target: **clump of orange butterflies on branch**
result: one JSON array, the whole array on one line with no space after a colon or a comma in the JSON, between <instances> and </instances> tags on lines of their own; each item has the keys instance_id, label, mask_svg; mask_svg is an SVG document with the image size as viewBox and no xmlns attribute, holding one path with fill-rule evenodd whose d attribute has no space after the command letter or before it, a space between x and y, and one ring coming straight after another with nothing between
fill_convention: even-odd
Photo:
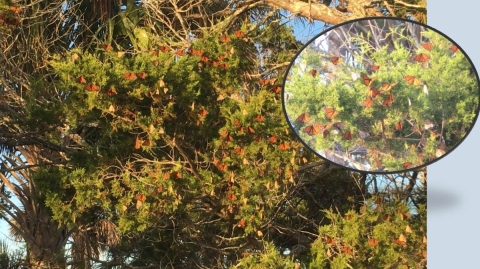
<instances>
[{"instance_id":1,"label":"clump of orange butterflies on branch","mask_svg":"<svg viewBox=\"0 0 480 269\"><path fill-rule=\"evenodd\" d=\"M17 26L21 24L19 14L21 12L21 8L19 7L13 6L9 6L8 10L7 10L4 12L0 13L0 23L4 24L8 26Z\"/></svg>"}]
</instances>

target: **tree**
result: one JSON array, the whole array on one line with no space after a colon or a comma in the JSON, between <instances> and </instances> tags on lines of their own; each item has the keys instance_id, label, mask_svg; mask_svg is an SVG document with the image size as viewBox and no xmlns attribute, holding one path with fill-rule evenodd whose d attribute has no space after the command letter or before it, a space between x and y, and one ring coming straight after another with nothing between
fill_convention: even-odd
<instances>
[{"instance_id":1,"label":"tree","mask_svg":"<svg viewBox=\"0 0 480 269\"><path fill-rule=\"evenodd\" d=\"M63 233L52 233L56 240L72 235L72 256L58 260L50 255L35 255L29 252L32 267L61 267L66 263L78 268L89 268L94 262L108 269L116 266L144 268L149 266L200 267L212 268L235 265L243 253L260 253L264 247L263 241L272 241L283 249L307 247L324 215L316 209L333 205L344 210L357 207L362 195L351 180L351 174L317 161L295 141L283 119L280 104L279 83L292 56L300 47L289 28L279 23L281 16L278 10L257 2L179 2L136 4L129 1L125 11L106 2L71 2L62 14L60 2L55 7L40 2L38 11L22 21L22 27L8 23L5 31L11 31L2 42L3 62L8 67L1 76L6 101L2 101L2 146L9 153L24 149L21 155L30 153L33 157L1 171L30 169L24 178L32 192L36 205L47 213L49 229L61 225ZM51 253L63 253L57 248L50 247L47 240L38 240ZM29 55L27 49L32 43L41 45ZM320 201L313 194L326 193L335 190ZM40 237L31 231L18 228L27 236ZM24 41L21 45L9 46L17 38ZM107 252L108 261L102 260L99 253ZM297 213L305 217L304 221L296 219ZM19 53L29 62L13 56ZM6 175L1 181L11 181Z\"/></svg>"}]
</instances>

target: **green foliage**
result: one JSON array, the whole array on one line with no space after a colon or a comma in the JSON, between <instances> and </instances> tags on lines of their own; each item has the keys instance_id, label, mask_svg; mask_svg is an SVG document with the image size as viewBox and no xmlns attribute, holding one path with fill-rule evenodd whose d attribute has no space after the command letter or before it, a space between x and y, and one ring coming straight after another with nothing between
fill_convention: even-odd
<instances>
[{"instance_id":1,"label":"green foliage","mask_svg":"<svg viewBox=\"0 0 480 269\"><path fill-rule=\"evenodd\" d=\"M415 44L415 40L409 36L405 36L397 30L393 29L384 36L393 40L392 47L386 46L376 49L364 37L354 36L350 40L360 47L361 54L351 56L356 60L352 63L341 63L337 66L332 65L327 54L307 48L299 55L291 69L291 79L284 88L293 94L287 105L286 110L300 137L315 149L324 153L325 149L333 148L334 142L340 144L345 148L351 148L356 144L366 147L370 153L369 162L373 164L380 159L389 170L404 170L403 164L408 162L414 165L421 165L442 155L462 140L471 126L478 109L478 85L471 64L461 52L454 53L449 49L452 45L449 40L435 32L427 30L421 36L433 44L433 49L429 51L422 47L418 49L407 49L404 44ZM326 133L322 135L323 130L316 136L309 135L303 130L306 125L293 121L303 113L307 113L310 118L309 125L316 123L323 124ZM338 111L338 115L333 119L328 119L324 110L328 107ZM431 58L424 63L415 61L414 58L422 52ZM333 132L332 123L343 123L344 127L337 132ZM424 124L430 120L435 122L435 128L424 130ZM364 139L357 134L360 131L369 133L370 138ZM364 76L373 80L371 86L366 86ZM385 105L391 92L393 100L391 106ZM347 131L351 132L353 140L345 139L344 135ZM415 77L415 83L409 83L405 76ZM370 89L380 90L380 94L373 96ZM438 140L441 135L447 140L446 144ZM371 70L372 65L381 66L378 70ZM312 75L311 70L318 70L320 74ZM372 105L365 105L370 97ZM365 55L369 55L366 60L362 60ZM388 84L393 86L388 90Z\"/></svg>"}]
</instances>

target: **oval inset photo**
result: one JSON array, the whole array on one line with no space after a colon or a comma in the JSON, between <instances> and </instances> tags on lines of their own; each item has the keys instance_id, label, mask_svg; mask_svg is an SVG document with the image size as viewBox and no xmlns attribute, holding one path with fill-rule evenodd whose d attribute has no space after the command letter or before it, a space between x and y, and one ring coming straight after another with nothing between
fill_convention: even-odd
<instances>
[{"instance_id":1,"label":"oval inset photo","mask_svg":"<svg viewBox=\"0 0 480 269\"><path fill-rule=\"evenodd\" d=\"M423 24L398 18L374 17L352 21L335 26L315 37L297 54L288 68L283 87L283 108L290 126L307 147L323 158L352 170L371 173L396 173L427 165L443 157L462 142L474 125L479 112L479 81L477 72L470 59L456 43L439 31Z\"/></svg>"}]
</instances>

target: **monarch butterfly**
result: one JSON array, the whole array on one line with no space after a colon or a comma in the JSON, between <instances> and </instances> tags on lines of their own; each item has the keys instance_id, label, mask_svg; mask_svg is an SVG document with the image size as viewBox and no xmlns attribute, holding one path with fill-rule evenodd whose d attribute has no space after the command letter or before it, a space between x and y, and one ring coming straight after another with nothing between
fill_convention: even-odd
<instances>
[{"instance_id":1,"label":"monarch butterfly","mask_svg":"<svg viewBox=\"0 0 480 269\"><path fill-rule=\"evenodd\" d=\"M244 149L240 147L238 147L234 149L235 153L239 154L237 155L242 155L244 153Z\"/></svg>"},{"instance_id":2,"label":"monarch butterfly","mask_svg":"<svg viewBox=\"0 0 480 269\"><path fill-rule=\"evenodd\" d=\"M333 109L334 108L327 108L329 107L325 108L325 112L328 119L333 119L339 112Z\"/></svg>"},{"instance_id":3,"label":"monarch butterfly","mask_svg":"<svg viewBox=\"0 0 480 269\"><path fill-rule=\"evenodd\" d=\"M334 65L337 65L343 62L343 58L335 56L333 57L331 57L330 60Z\"/></svg>"},{"instance_id":4,"label":"monarch butterfly","mask_svg":"<svg viewBox=\"0 0 480 269\"><path fill-rule=\"evenodd\" d=\"M424 53L421 53L412 57L413 60L418 62L423 63L429 60L430 58L430 56Z\"/></svg>"},{"instance_id":5,"label":"monarch butterfly","mask_svg":"<svg viewBox=\"0 0 480 269\"><path fill-rule=\"evenodd\" d=\"M202 56L200 60L201 62L208 63L209 61L209 60L206 56Z\"/></svg>"},{"instance_id":6,"label":"monarch butterfly","mask_svg":"<svg viewBox=\"0 0 480 269\"><path fill-rule=\"evenodd\" d=\"M367 107L369 108L373 106L373 101L371 97L368 97L367 99L361 102L361 106Z\"/></svg>"},{"instance_id":7,"label":"monarch butterfly","mask_svg":"<svg viewBox=\"0 0 480 269\"><path fill-rule=\"evenodd\" d=\"M429 51L433 48L433 43L429 42L431 43L426 43L422 44L422 47Z\"/></svg>"},{"instance_id":8,"label":"monarch butterfly","mask_svg":"<svg viewBox=\"0 0 480 269\"><path fill-rule=\"evenodd\" d=\"M264 80L260 80L259 82L261 86L265 86L273 81L270 80L272 79L262 79Z\"/></svg>"},{"instance_id":9,"label":"monarch butterfly","mask_svg":"<svg viewBox=\"0 0 480 269\"><path fill-rule=\"evenodd\" d=\"M410 76L406 75L408 76L404 76L405 81L406 80L408 84L413 85L421 85L422 83L422 81L418 78L414 76Z\"/></svg>"},{"instance_id":10,"label":"monarch butterfly","mask_svg":"<svg viewBox=\"0 0 480 269\"><path fill-rule=\"evenodd\" d=\"M112 96L118 93L116 91L114 88L109 88L106 92L106 93L108 96Z\"/></svg>"},{"instance_id":11,"label":"monarch butterfly","mask_svg":"<svg viewBox=\"0 0 480 269\"><path fill-rule=\"evenodd\" d=\"M99 89L99 86L96 85L92 83L93 84L89 84L85 86L85 90L87 91L94 92L99 91L100 87Z\"/></svg>"},{"instance_id":12,"label":"monarch butterfly","mask_svg":"<svg viewBox=\"0 0 480 269\"><path fill-rule=\"evenodd\" d=\"M147 73L143 72L139 72L141 73L137 73L136 76L141 79L145 79L147 77Z\"/></svg>"},{"instance_id":13,"label":"monarch butterfly","mask_svg":"<svg viewBox=\"0 0 480 269\"><path fill-rule=\"evenodd\" d=\"M412 163L410 162L407 162L403 163L404 170L405 169L407 169L411 167L412 165Z\"/></svg>"},{"instance_id":14,"label":"monarch butterfly","mask_svg":"<svg viewBox=\"0 0 480 269\"><path fill-rule=\"evenodd\" d=\"M398 84L398 82L392 83L388 84L390 83L384 83L386 82L382 83L382 88L381 86L380 92L383 93L383 92L391 90L391 88Z\"/></svg>"},{"instance_id":15,"label":"monarch butterfly","mask_svg":"<svg viewBox=\"0 0 480 269\"><path fill-rule=\"evenodd\" d=\"M109 44L104 44L103 47L106 51L109 51L113 49L113 47Z\"/></svg>"},{"instance_id":16,"label":"monarch butterfly","mask_svg":"<svg viewBox=\"0 0 480 269\"><path fill-rule=\"evenodd\" d=\"M352 140L352 135L350 131L347 131L344 135L344 139L348 140Z\"/></svg>"},{"instance_id":17,"label":"monarch butterfly","mask_svg":"<svg viewBox=\"0 0 480 269\"><path fill-rule=\"evenodd\" d=\"M376 239L372 238L368 240L368 242L369 246L374 247L378 245L378 241Z\"/></svg>"},{"instance_id":18,"label":"monarch butterfly","mask_svg":"<svg viewBox=\"0 0 480 269\"><path fill-rule=\"evenodd\" d=\"M295 121L297 122L308 123L309 121L309 117L307 113L301 113L303 114L299 115Z\"/></svg>"},{"instance_id":19,"label":"monarch butterfly","mask_svg":"<svg viewBox=\"0 0 480 269\"><path fill-rule=\"evenodd\" d=\"M236 30L238 31L234 31L235 36L238 38L240 38L244 36L244 33L240 30Z\"/></svg>"},{"instance_id":20,"label":"monarch butterfly","mask_svg":"<svg viewBox=\"0 0 480 269\"><path fill-rule=\"evenodd\" d=\"M137 200L142 201L142 202L146 200L146 196L143 194L137 194L135 198Z\"/></svg>"},{"instance_id":21,"label":"monarch butterfly","mask_svg":"<svg viewBox=\"0 0 480 269\"><path fill-rule=\"evenodd\" d=\"M202 117L205 117L208 113L208 111L204 109L201 109L198 114Z\"/></svg>"},{"instance_id":22,"label":"monarch butterfly","mask_svg":"<svg viewBox=\"0 0 480 269\"><path fill-rule=\"evenodd\" d=\"M305 127L303 131L307 133L308 135L312 136L317 134L323 131L325 127L325 125L317 123L314 124L306 127Z\"/></svg>"},{"instance_id":23,"label":"monarch butterfly","mask_svg":"<svg viewBox=\"0 0 480 269\"><path fill-rule=\"evenodd\" d=\"M373 65L371 68L372 70L377 71L379 70L380 66L381 65Z\"/></svg>"},{"instance_id":24,"label":"monarch butterfly","mask_svg":"<svg viewBox=\"0 0 480 269\"><path fill-rule=\"evenodd\" d=\"M254 120L258 122L261 122L265 120L265 117L263 115L259 115L255 117Z\"/></svg>"},{"instance_id":25,"label":"monarch butterfly","mask_svg":"<svg viewBox=\"0 0 480 269\"><path fill-rule=\"evenodd\" d=\"M226 69L228 67L228 63L221 63L223 64L219 64L218 67L222 69Z\"/></svg>"},{"instance_id":26,"label":"monarch butterfly","mask_svg":"<svg viewBox=\"0 0 480 269\"><path fill-rule=\"evenodd\" d=\"M156 68L159 64L159 60L156 60L152 61L152 63Z\"/></svg>"},{"instance_id":27,"label":"monarch butterfly","mask_svg":"<svg viewBox=\"0 0 480 269\"><path fill-rule=\"evenodd\" d=\"M229 36L228 35L224 35L220 37L220 40L223 42L230 42L231 40Z\"/></svg>"},{"instance_id":28,"label":"monarch butterfly","mask_svg":"<svg viewBox=\"0 0 480 269\"><path fill-rule=\"evenodd\" d=\"M161 52L165 53L169 51L171 49L167 46L160 46L159 48Z\"/></svg>"},{"instance_id":29,"label":"monarch butterfly","mask_svg":"<svg viewBox=\"0 0 480 269\"><path fill-rule=\"evenodd\" d=\"M233 125L236 127L240 126L241 125L240 120L236 119Z\"/></svg>"},{"instance_id":30,"label":"monarch butterfly","mask_svg":"<svg viewBox=\"0 0 480 269\"><path fill-rule=\"evenodd\" d=\"M376 80L376 76L375 78L371 78L366 75L365 73L361 73L363 80L363 82L366 86L370 86L373 82L374 81Z\"/></svg>"},{"instance_id":31,"label":"monarch butterfly","mask_svg":"<svg viewBox=\"0 0 480 269\"><path fill-rule=\"evenodd\" d=\"M176 51L175 54L179 56L183 56L185 51L184 49L180 49Z\"/></svg>"},{"instance_id":32,"label":"monarch butterfly","mask_svg":"<svg viewBox=\"0 0 480 269\"><path fill-rule=\"evenodd\" d=\"M222 61L227 59L227 55L220 55L216 58L218 61Z\"/></svg>"},{"instance_id":33,"label":"monarch butterfly","mask_svg":"<svg viewBox=\"0 0 480 269\"><path fill-rule=\"evenodd\" d=\"M285 143L280 144L278 147L280 150L286 150L290 148L289 144L285 142Z\"/></svg>"},{"instance_id":34,"label":"monarch butterfly","mask_svg":"<svg viewBox=\"0 0 480 269\"><path fill-rule=\"evenodd\" d=\"M158 56L158 51L156 50L152 52L151 55L153 57Z\"/></svg>"},{"instance_id":35,"label":"monarch butterfly","mask_svg":"<svg viewBox=\"0 0 480 269\"><path fill-rule=\"evenodd\" d=\"M452 44L452 46L448 49L456 53L458 51L458 47L457 46Z\"/></svg>"},{"instance_id":36,"label":"monarch butterfly","mask_svg":"<svg viewBox=\"0 0 480 269\"><path fill-rule=\"evenodd\" d=\"M274 143L278 142L277 141L277 137L276 136L273 136L269 137L269 142Z\"/></svg>"},{"instance_id":37,"label":"monarch butterfly","mask_svg":"<svg viewBox=\"0 0 480 269\"><path fill-rule=\"evenodd\" d=\"M400 121L396 123L396 130L401 131L403 126L401 122Z\"/></svg>"},{"instance_id":38,"label":"monarch butterfly","mask_svg":"<svg viewBox=\"0 0 480 269\"><path fill-rule=\"evenodd\" d=\"M380 93L380 91L378 89L374 88L370 88L369 93L372 98L376 98Z\"/></svg>"},{"instance_id":39,"label":"monarch butterfly","mask_svg":"<svg viewBox=\"0 0 480 269\"><path fill-rule=\"evenodd\" d=\"M123 74L123 77L128 80L134 80L136 79L136 75L134 73L130 72Z\"/></svg>"},{"instance_id":40,"label":"monarch butterfly","mask_svg":"<svg viewBox=\"0 0 480 269\"><path fill-rule=\"evenodd\" d=\"M282 85L274 85L272 89L273 92L277 94L281 92L282 88Z\"/></svg>"},{"instance_id":41,"label":"monarch butterfly","mask_svg":"<svg viewBox=\"0 0 480 269\"><path fill-rule=\"evenodd\" d=\"M247 127L247 132L251 134L255 133L254 129L250 126Z\"/></svg>"},{"instance_id":42,"label":"monarch butterfly","mask_svg":"<svg viewBox=\"0 0 480 269\"><path fill-rule=\"evenodd\" d=\"M83 84L85 84L87 82L85 78L82 76L81 76L77 78L77 82Z\"/></svg>"},{"instance_id":43,"label":"monarch butterfly","mask_svg":"<svg viewBox=\"0 0 480 269\"><path fill-rule=\"evenodd\" d=\"M319 70L313 69L311 71L310 69L310 74L314 77L315 77L319 74Z\"/></svg>"},{"instance_id":44,"label":"monarch butterfly","mask_svg":"<svg viewBox=\"0 0 480 269\"><path fill-rule=\"evenodd\" d=\"M384 101L382 104L390 108L392 104L393 100L393 94L390 92L389 98L388 98L385 100Z\"/></svg>"},{"instance_id":45,"label":"monarch butterfly","mask_svg":"<svg viewBox=\"0 0 480 269\"><path fill-rule=\"evenodd\" d=\"M225 164L219 164L221 163L217 164L217 168L221 171L225 171L227 169L227 165ZM235 198L234 194L233 197Z\"/></svg>"},{"instance_id":46,"label":"monarch butterfly","mask_svg":"<svg viewBox=\"0 0 480 269\"><path fill-rule=\"evenodd\" d=\"M189 49L187 53L190 55L196 55L200 56L202 55L204 51L200 49L199 50L193 49Z\"/></svg>"},{"instance_id":47,"label":"monarch butterfly","mask_svg":"<svg viewBox=\"0 0 480 269\"><path fill-rule=\"evenodd\" d=\"M21 10L21 8L20 7L10 6L9 9L10 10L16 14L18 14Z\"/></svg>"}]
</instances>

